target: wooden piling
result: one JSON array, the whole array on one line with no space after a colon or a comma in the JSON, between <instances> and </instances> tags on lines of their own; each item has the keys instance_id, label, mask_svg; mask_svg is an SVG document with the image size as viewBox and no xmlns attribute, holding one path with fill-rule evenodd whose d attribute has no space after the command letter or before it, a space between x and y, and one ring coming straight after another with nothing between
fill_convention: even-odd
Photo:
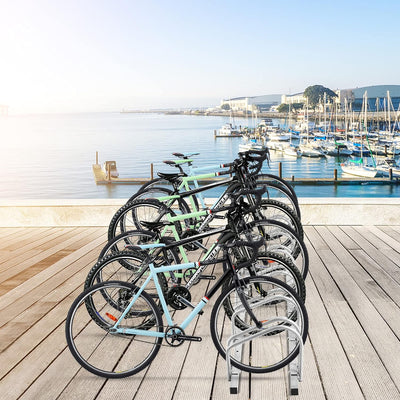
<instances>
[{"instance_id":1,"label":"wooden piling","mask_svg":"<svg viewBox=\"0 0 400 400\"><path fill-rule=\"evenodd\" d=\"M282 178L282 162L279 162L279 177Z\"/></svg>"},{"instance_id":2,"label":"wooden piling","mask_svg":"<svg viewBox=\"0 0 400 400\"><path fill-rule=\"evenodd\" d=\"M98 162L98 151L96 151L96 164L100 164Z\"/></svg>"},{"instance_id":3,"label":"wooden piling","mask_svg":"<svg viewBox=\"0 0 400 400\"><path fill-rule=\"evenodd\" d=\"M334 169L334 181L337 181L337 169Z\"/></svg>"},{"instance_id":4,"label":"wooden piling","mask_svg":"<svg viewBox=\"0 0 400 400\"><path fill-rule=\"evenodd\" d=\"M151 180L155 179L153 178L153 174L154 170L153 163L151 163L151 175L150 173L151 177Z\"/></svg>"},{"instance_id":5,"label":"wooden piling","mask_svg":"<svg viewBox=\"0 0 400 400\"><path fill-rule=\"evenodd\" d=\"M392 168L389 168L389 179L390 181L393 180L393 173Z\"/></svg>"},{"instance_id":6,"label":"wooden piling","mask_svg":"<svg viewBox=\"0 0 400 400\"><path fill-rule=\"evenodd\" d=\"M107 164L107 174L106 179L109 181L111 181L111 165L109 164Z\"/></svg>"}]
</instances>

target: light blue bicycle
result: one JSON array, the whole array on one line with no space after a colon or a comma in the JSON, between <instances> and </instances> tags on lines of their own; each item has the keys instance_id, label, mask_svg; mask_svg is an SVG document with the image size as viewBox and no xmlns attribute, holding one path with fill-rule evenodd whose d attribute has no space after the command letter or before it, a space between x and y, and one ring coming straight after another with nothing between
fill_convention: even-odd
<instances>
[{"instance_id":1,"label":"light blue bicycle","mask_svg":"<svg viewBox=\"0 0 400 400\"><path fill-rule=\"evenodd\" d=\"M223 258L213 261L226 264L225 271L215 284L195 305L181 297L177 299L193 310L178 324L179 312L172 316L169 311L158 278L158 274L199 267L202 263L189 263L156 267L152 264L149 265L150 273L144 283L139 287L127 282L115 281L104 282L89 288L79 295L70 308L66 322L66 336L69 349L79 364L92 373L105 378L121 378L135 374L148 366L153 360L163 344L175 347L187 341L198 342L202 340L199 336L188 335L185 331L196 317L203 314L203 309L220 288L223 288L213 307L210 319L211 336L218 351L232 365L242 370L255 373L271 372L283 367L295 358L306 339L308 328L308 316L303 303L294 291L283 282L273 278L258 276L242 278L240 270L244 265L233 265L229 253L229 248L243 246L253 248L252 255L257 256L257 248L263 243L262 239L260 243L235 241L226 245ZM150 282L154 283L158 293L161 309L145 290ZM237 346L242 346L243 350L240 358L232 350ZM228 302L233 312L230 316L224 312ZM138 246L138 250L147 250L149 245ZM293 346L287 346L289 333ZM164 244L156 244L151 247L162 247ZM227 286L223 287L226 282L232 282ZM254 261L249 259L245 264Z\"/></svg>"}]
</instances>

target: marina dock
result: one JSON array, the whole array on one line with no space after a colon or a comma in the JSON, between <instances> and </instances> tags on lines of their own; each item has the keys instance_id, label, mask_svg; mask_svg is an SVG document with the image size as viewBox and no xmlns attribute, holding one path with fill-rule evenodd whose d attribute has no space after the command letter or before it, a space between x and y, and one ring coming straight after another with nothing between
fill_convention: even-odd
<instances>
[{"instance_id":1,"label":"marina dock","mask_svg":"<svg viewBox=\"0 0 400 400\"><path fill-rule=\"evenodd\" d=\"M310 332L305 348L304 378L299 387L299 396L289 396L285 369L267 375L241 374L238 395L230 394L226 374L226 365L213 346L209 331L210 306L198 320L192 334L204 337L202 343L186 343L178 348L162 347L159 354L152 364L138 375L120 380L106 380L93 375L79 367L66 347L64 328L66 314L73 300L81 291L86 274L94 263L106 239L106 227L30 227L0 228L1 245L0 250L0 388L3 399L50 399L148 399L173 400L188 399L188 393L196 393L197 400L234 400L295 399L300 400L385 399L400 400L400 326L399 322L400 284L398 269L400 262L400 226L305 226L306 240L310 255L310 274L307 279L307 307L310 318ZM197 285L195 292L206 289Z\"/></svg>"}]
</instances>

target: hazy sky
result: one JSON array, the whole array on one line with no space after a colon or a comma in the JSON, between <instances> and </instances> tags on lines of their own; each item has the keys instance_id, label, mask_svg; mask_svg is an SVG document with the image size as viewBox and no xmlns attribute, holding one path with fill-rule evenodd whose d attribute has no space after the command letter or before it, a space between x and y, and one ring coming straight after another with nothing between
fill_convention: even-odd
<instances>
[{"instance_id":1,"label":"hazy sky","mask_svg":"<svg viewBox=\"0 0 400 400\"><path fill-rule=\"evenodd\" d=\"M323 1L305 1L165 0L0 0L0 104L9 104L11 112L118 111L124 108L203 106L219 104L221 98L280 93L296 93L313 84L321 84L332 89L382 84L400 84L400 45L398 28L400 20L400 0L373 2L349 0Z\"/></svg>"}]
</instances>

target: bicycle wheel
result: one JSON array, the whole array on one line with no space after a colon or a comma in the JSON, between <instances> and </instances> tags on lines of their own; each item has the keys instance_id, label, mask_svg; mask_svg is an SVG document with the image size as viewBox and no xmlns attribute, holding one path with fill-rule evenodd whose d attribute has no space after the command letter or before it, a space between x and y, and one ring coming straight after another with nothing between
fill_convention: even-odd
<instances>
[{"instance_id":1,"label":"bicycle wheel","mask_svg":"<svg viewBox=\"0 0 400 400\"><path fill-rule=\"evenodd\" d=\"M149 199L153 198L158 200L158 198L169 196L172 196L178 193L175 191L168 188L155 186L152 186L147 188L143 189L135 194L129 199L127 203L129 203L135 200ZM162 201L168 206L177 203L178 207L173 209L176 213L178 208L180 214L186 214L192 211L188 203L184 198L180 198L173 201L169 200ZM194 211L199 211L198 202L196 196L192 196L196 210L192 210Z\"/></svg>"},{"instance_id":2,"label":"bicycle wheel","mask_svg":"<svg viewBox=\"0 0 400 400\"><path fill-rule=\"evenodd\" d=\"M260 206L259 211L262 216L262 219L268 219L277 221L282 222L294 230L301 239L305 238L304 237L304 233L302 225L300 220L296 214L292 209L285 204L279 201L273 200L267 200L263 199Z\"/></svg>"},{"instance_id":3,"label":"bicycle wheel","mask_svg":"<svg viewBox=\"0 0 400 400\"><path fill-rule=\"evenodd\" d=\"M65 332L68 346L72 354L81 366L93 373L104 378L123 378L137 373L149 365L158 353L162 341L161 337L148 336L153 332L163 332L162 317L158 307L146 292L142 292L125 317L119 327L127 329L142 329L146 331L146 336L113 333L112 329L117 321L128 306L138 287L126 282L110 281L93 286L81 293L73 303L67 315ZM89 310L100 320L101 324L93 320ZM115 304L119 304L116 309Z\"/></svg>"},{"instance_id":4,"label":"bicycle wheel","mask_svg":"<svg viewBox=\"0 0 400 400\"><path fill-rule=\"evenodd\" d=\"M281 222L267 219L263 220L257 220L252 222L247 225L247 229L239 235L247 240L257 241L262 235L266 241L264 246L258 250L261 252L271 251L275 253L279 253L289 258L292 262L300 271L304 279L306 278L309 268L309 255L305 243L292 228Z\"/></svg>"},{"instance_id":5,"label":"bicycle wheel","mask_svg":"<svg viewBox=\"0 0 400 400\"><path fill-rule=\"evenodd\" d=\"M167 222L167 215L175 216L176 214L171 208L167 207L162 203L154 199L148 199L146 200L139 200L128 203L121 207L114 215L110 223L108 231L108 240L112 239L121 233L133 230L144 230L147 228L142 224L145 222ZM173 224L179 236L182 233L181 223L177 222ZM166 236L171 235L171 231L166 232Z\"/></svg>"},{"instance_id":6,"label":"bicycle wheel","mask_svg":"<svg viewBox=\"0 0 400 400\"><path fill-rule=\"evenodd\" d=\"M247 267L238 269L240 265L240 259L236 264L236 271L240 278L260 276L277 279L287 284L299 297L305 303L306 295L306 289L305 282L300 272L295 265L291 262L290 258L278 253L268 252L263 253L259 253L256 259L252 265ZM233 315L234 311L234 304L233 306L227 298L224 304L225 311L230 318ZM223 287L225 289L232 284L232 280L225 280ZM238 318L235 323L238 328L245 329Z\"/></svg>"},{"instance_id":7,"label":"bicycle wheel","mask_svg":"<svg viewBox=\"0 0 400 400\"><path fill-rule=\"evenodd\" d=\"M146 244L153 243L157 240L157 236L155 232L150 231L136 230L131 231L123 232L112 239L108 241L99 254L98 261L108 255L122 251L125 251L127 246L133 246L142 245Z\"/></svg>"},{"instance_id":8,"label":"bicycle wheel","mask_svg":"<svg viewBox=\"0 0 400 400\"><path fill-rule=\"evenodd\" d=\"M219 353L225 359L227 355L227 350L232 365L244 371L255 373L265 373L274 371L283 367L293 360L299 352L300 340L305 342L308 331L308 316L304 304L290 287L277 279L257 276L244 279L240 281L240 287L251 310L256 317L258 321L262 322L262 329L258 328L243 306L235 286L231 285L223 291L216 301L211 313L210 326L212 339ZM234 313L231 318L225 313L224 304L227 300L234 306ZM288 344L289 328L299 331L299 336L293 335L290 348ZM239 317L246 329L238 330L236 322ZM239 340L243 341L240 354L233 351L239 344ZM290 318L285 316L290 312Z\"/></svg>"},{"instance_id":9,"label":"bicycle wheel","mask_svg":"<svg viewBox=\"0 0 400 400\"><path fill-rule=\"evenodd\" d=\"M148 255L146 252L136 251L124 251L122 252L114 253L104 257L93 266L89 272L85 281L84 289L87 289L96 284L109 281L115 281L130 282L139 287L142 285L148 276L149 271L148 266ZM158 296L157 290L152 279L146 288L146 292L156 300L157 300ZM158 279L162 290L165 296L168 289L168 285L167 280L164 274L158 274Z\"/></svg>"},{"instance_id":10,"label":"bicycle wheel","mask_svg":"<svg viewBox=\"0 0 400 400\"><path fill-rule=\"evenodd\" d=\"M260 177L258 175L256 178L255 184L257 188L262 188L260 187L266 186L266 191L263 197L269 200L277 200L284 203L292 209L299 218L301 218L300 208L298 204L297 198L293 197L292 193L287 189L280 184L272 182L268 179L266 180L262 178L261 174Z\"/></svg>"},{"instance_id":11,"label":"bicycle wheel","mask_svg":"<svg viewBox=\"0 0 400 400\"><path fill-rule=\"evenodd\" d=\"M298 199L294 189L293 186L284 179L276 175L271 174L261 173L256 176L256 179L260 181L272 181L272 182L282 186L285 189L291 193L293 200L295 200L298 205Z\"/></svg>"}]
</instances>

